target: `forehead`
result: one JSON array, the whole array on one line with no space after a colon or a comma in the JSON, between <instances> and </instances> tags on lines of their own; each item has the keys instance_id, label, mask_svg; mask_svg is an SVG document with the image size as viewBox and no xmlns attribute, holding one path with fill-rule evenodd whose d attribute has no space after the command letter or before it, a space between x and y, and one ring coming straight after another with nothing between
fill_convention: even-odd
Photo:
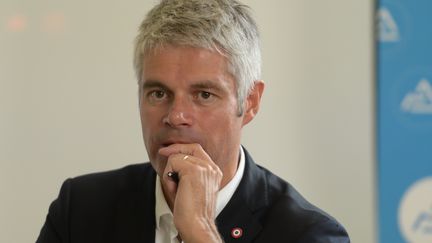
<instances>
[{"instance_id":1,"label":"forehead","mask_svg":"<svg viewBox=\"0 0 432 243\"><path fill-rule=\"evenodd\" d=\"M147 54L144 57L142 77L144 80L148 78L156 78L152 76L178 76L186 78L192 76L231 76L228 72L228 63L227 58L218 52L202 48L183 46L166 45L162 47L152 51Z\"/></svg>"}]
</instances>

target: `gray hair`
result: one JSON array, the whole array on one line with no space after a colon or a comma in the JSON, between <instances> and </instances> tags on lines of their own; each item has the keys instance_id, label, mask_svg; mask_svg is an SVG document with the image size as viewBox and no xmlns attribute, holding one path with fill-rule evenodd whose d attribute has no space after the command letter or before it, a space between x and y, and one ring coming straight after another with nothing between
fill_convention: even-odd
<instances>
[{"instance_id":1,"label":"gray hair","mask_svg":"<svg viewBox=\"0 0 432 243\"><path fill-rule=\"evenodd\" d=\"M142 86L142 80L143 60L145 56L166 44L191 46L216 51L226 57L228 61L228 71L236 78L237 89L238 111L240 116L243 112L243 103L253 86L255 81L259 80L261 76L261 54L259 44L259 35L257 26L250 13L249 7L236 0L161 0L147 15L140 26L135 42L134 65L140 90Z\"/></svg>"}]
</instances>

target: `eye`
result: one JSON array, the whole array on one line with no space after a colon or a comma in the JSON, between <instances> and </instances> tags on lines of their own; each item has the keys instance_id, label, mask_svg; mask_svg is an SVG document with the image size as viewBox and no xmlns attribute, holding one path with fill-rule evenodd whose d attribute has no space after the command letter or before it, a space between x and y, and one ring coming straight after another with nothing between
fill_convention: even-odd
<instances>
[{"instance_id":1,"label":"eye","mask_svg":"<svg viewBox=\"0 0 432 243\"><path fill-rule=\"evenodd\" d=\"M210 92L206 91L198 91L195 96L196 101L197 101L202 104L211 104L215 101L217 96Z\"/></svg>"},{"instance_id":2,"label":"eye","mask_svg":"<svg viewBox=\"0 0 432 243\"><path fill-rule=\"evenodd\" d=\"M150 95L152 98L159 99L163 99L166 95L165 91L160 90L156 90L151 92L150 91Z\"/></svg>"},{"instance_id":3,"label":"eye","mask_svg":"<svg viewBox=\"0 0 432 243\"><path fill-rule=\"evenodd\" d=\"M211 98L212 96L213 95L209 92L203 91L199 93L200 98L204 99L206 100Z\"/></svg>"},{"instance_id":4,"label":"eye","mask_svg":"<svg viewBox=\"0 0 432 243\"><path fill-rule=\"evenodd\" d=\"M149 103L153 104L160 103L164 101L168 98L168 95L166 91L165 90L161 90L157 89L159 90L153 90L149 91L146 95L146 99L147 99Z\"/></svg>"}]
</instances>

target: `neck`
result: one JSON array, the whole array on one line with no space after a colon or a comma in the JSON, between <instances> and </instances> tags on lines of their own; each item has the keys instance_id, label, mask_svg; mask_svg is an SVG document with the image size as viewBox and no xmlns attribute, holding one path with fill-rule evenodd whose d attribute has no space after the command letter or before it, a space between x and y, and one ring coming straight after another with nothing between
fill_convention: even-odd
<instances>
[{"instance_id":1,"label":"neck","mask_svg":"<svg viewBox=\"0 0 432 243\"><path fill-rule=\"evenodd\" d=\"M232 162L226 164L224 168L223 169L223 177L221 182L220 189L224 188L232 179L236 173L237 171L240 159L240 151L238 150L236 154L235 152L235 157L231 160Z\"/></svg>"}]
</instances>

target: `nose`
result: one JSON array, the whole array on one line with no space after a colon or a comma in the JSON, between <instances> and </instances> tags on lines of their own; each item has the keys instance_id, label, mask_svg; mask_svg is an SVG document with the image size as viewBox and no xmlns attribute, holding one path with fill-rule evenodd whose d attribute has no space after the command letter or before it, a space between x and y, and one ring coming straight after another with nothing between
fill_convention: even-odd
<instances>
[{"instance_id":1,"label":"nose","mask_svg":"<svg viewBox=\"0 0 432 243\"><path fill-rule=\"evenodd\" d=\"M163 123L168 126L175 128L180 127L187 127L191 125L192 125L192 107L190 103L188 102L187 97L175 97L172 102L166 115L163 119Z\"/></svg>"}]
</instances>

